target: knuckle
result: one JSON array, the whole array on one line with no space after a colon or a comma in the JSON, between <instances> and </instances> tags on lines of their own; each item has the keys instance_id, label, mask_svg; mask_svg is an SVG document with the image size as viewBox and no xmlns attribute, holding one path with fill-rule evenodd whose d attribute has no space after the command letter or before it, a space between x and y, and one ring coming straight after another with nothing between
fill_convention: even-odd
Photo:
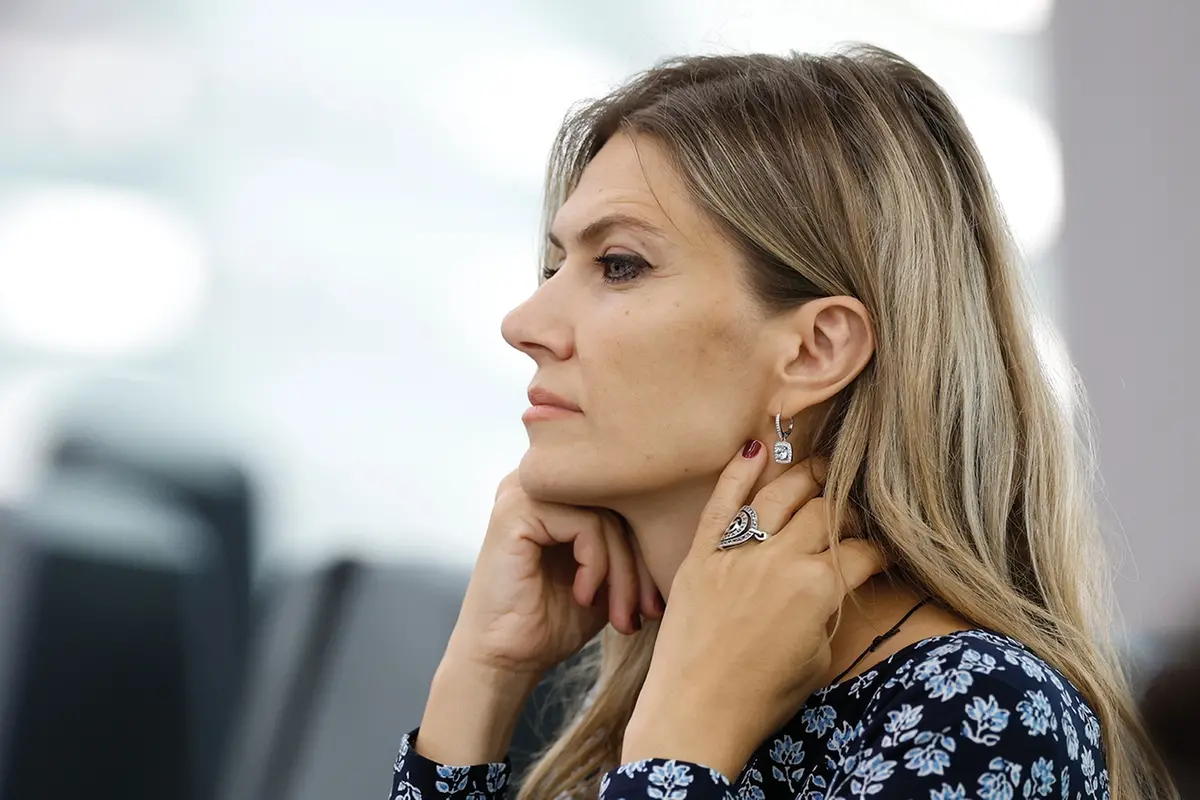
<instances>
[{"instance_id":1,"label":"knuckle","mask_svg":"<svg viewBox=\"0 0 1200 800\"><path fill-rule=\"evenodd\" d=\"M742 482L741 476L737 470L728 469L719 476L714 492L714 496L725 497L730 497L736 494Z\"/></svg>"},{"instance_id":2,"label":"knuckle","mask_svg":"<svg viewBox=\"0 0 1200 800\"><path fill-rule=\"evenodd\" d=\"M768 485L759 491L755 497L754 502L756 506L760 505L765 506L787 506L793 503L795 498L782 489L773 485Z\"/></svg>"},{"instance_id":3,"label":"knuckle","mask_svg":"<svg viewBox=\"0 0 1200 800\"><path fill-rule=\"evenodd\" d=\"M578 558L591 558L605 553L605 549L603 539L595 535L593 531L585 529L579 532L572 543L574 552Z\"/></svg>"},{"instance_id":4,"label":"knuckle","mask_svg":"<svg viewBox=\"0 0 1200 800\"><path fill-rule=\"evenodd\" d=\"M819 497L804 505L795 515L801 528L808 537L818 536L824 538L828 538L828 520L825 506L818 502Z\"/></svg>"},{"instance_id":5,"label":"knuckle","mask_svg":"<svg viewBox=\"0 0 1200 800\"><path fill-rule=\"evenodd\" d=\"M730 519L724 509L717 505L710 505L704 511L702 517L705 524L713 528L723 528L729 525Z\"/></svg>"},{"instance_id":6,"label":"knuckle","mask_svg":"<svg viewBox=\"0 0 1200 800\"><path fill-rule=\"evenodd\" d=\"M514 470L506 475L499 483L494 497L497 501L514 493L520 491L520 484L518 471Z\"/></svg>"},{"instance_id":7,"label":"knuckle","mask_svg":"<svg viewBox=\"0 0 1200 800\"><path fill-rule=\"evenodd\" d=\"M801 583L812 596L822 598L832 595L837 591L839 584L839 579L832 565L827 560L810 558L801 562Z\"/></svg>"}]
</instances>

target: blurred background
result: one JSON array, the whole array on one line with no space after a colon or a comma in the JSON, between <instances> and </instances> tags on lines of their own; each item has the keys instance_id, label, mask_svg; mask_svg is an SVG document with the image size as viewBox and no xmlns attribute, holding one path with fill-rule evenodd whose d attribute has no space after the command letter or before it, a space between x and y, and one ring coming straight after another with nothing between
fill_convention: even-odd
<instances>
[{"instance_id":1,"label":"blurred background","mask_svg":"<svg viewBox=\"0 0 1200 800\"><path fill-rule=\"evenodd\" d=\"M533 365L500 339L500 318L534 289L542 162L567 107L668 55L700 52L824 50L853 39L884 45L913 60L950 90L980 143L1031 269L1047 362L1080 369L1098 420L1105 522L1120 569L1118 588L1131 663L1144 687L1166 674L1197 684L1182 649L1200 614L1200 544L1192 506L1200 440L1194 413L1197 273L1200 92L1200 7L1188 0L779 0L612 0L608 2L345 0L5 0L0 3L0 798L294 799L383 797L399 737L415 725L485 527L495 487L525 451L521 412ZM518 733L518 765L543 730L531 717Z\"/></svg>"}]
</instances>

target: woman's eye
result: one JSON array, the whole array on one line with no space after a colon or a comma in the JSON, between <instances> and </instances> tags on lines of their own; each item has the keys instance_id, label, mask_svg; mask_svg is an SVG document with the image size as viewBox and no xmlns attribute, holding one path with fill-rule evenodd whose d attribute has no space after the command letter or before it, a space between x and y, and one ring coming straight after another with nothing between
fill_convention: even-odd
<instances>
[{"instance_id":1,"label":"woman's eye","mask_svg":"<svg viewBox=\"0 0 1200 800\"><path fill-rule=\"evenodd\" d=\"M624 283L633 280L652 267L645 260L637 256L630 254L617 253L603 255L595 258L595 262L604 268L604 282L611 284Z\"/></svg>"},{"instance_id":2,"label":"woman's eye","mask_svg":"<svg viewBox=\"0 0 1200 800\"><path fill-rule=\"evenodd\" d=\"M603 279L608 285L624 283L634 280L644 272L649 270L653 267L640 257L632 254L615 253L599 256L594 259L594 263L598 264L603 269ZM543 267L541 275L542 281L548 281L559 271L561 265Z\"/></svg>"}]
</instances>

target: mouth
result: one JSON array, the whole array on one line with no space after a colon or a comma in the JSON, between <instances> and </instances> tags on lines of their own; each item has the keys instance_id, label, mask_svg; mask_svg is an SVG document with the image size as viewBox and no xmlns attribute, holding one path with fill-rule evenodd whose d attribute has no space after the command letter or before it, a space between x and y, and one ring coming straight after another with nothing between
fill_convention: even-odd
<instances>
[{"instance_id":1,"label":"mouth","mask_svg":"<svg viewBox=\"0 0 1200 800\"><path fill-rule=\"evenodd\" d=\"M541 387L532 387L527 394L531 405L522 416L522 421L526 423L569 418L582 415L582 411L577 405L563 397Z\"/></svg>"},{"instance_id":2,"label":"mouth","mask_svg":"<svg viewBox=\"0 0 1200 800\"><path fill-rule=\"evenodd\" d=\"M534 386L528 392L528 398L532 407L552 407L572 412L581 413L580 407L567 399L544 388Z\"/></svg>"}]
</instances>

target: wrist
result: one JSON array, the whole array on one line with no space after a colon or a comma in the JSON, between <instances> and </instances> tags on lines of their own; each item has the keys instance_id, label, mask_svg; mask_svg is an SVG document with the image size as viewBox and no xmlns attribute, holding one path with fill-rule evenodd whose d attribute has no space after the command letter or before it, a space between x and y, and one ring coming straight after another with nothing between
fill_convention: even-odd
<instances>
[{"instance_id":1,"label":"wrist","mask_svg":"<svg viewBox=\"0 0 1200 800\"><path fill-rule=\"evenodd\" d=\"M518 720L526 702L540 679L540 673L510 671L452 658L448 654L439 667L432 681L415 749L429 760L448 765L467 765L499 762L505 758Z\"/></svg>"},{"instance_id":2,"label":"wrist","mask_svg":"<svg viewBox=\"0 0 1200 800\"><path fill-rule=\"evenodd\" d=\"M651 758L686 761L714 769L726 776L733 783L760 742L738 725L736 716L723 714L711 707L686 706L679 703L642 703L640 699L626 728L621 757L623 763Z\"/></svg>"}]
</instances>

